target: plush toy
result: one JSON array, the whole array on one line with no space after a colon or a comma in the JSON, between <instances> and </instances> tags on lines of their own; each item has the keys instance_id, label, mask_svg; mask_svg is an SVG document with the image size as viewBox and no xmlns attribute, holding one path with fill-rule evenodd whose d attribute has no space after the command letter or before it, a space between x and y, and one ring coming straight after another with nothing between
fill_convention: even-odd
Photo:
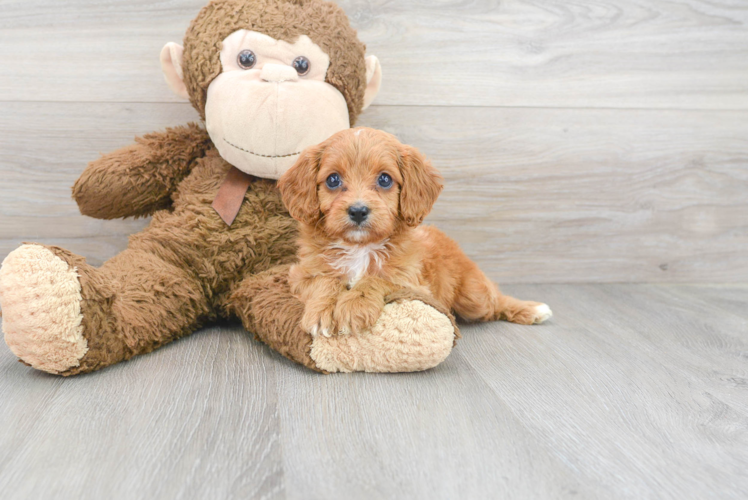
<instances>
[{"instance_id":1,"label":"plush toy","mask_svg":"<svg viewBox=\"0 0 748 500\"><path fill-rule=\"evenodd\" d=\"M185 35L184 47L171 43L162 50L161 61L168 84L179 95L189 99L205 123L205 128L192 124L146 135L130 145L90 163L72 189L82 214L103 219L153 215L149 227L130 238L128 248L96 269L82 258L61 248L39 244L25 244L8 255L0 270L0 299L6 343L23 362L39 370L67 376L96 370L153 350L219 317L239 317L250 332L286 357L317 371L411 371L431 368L445 359L459 334L448 311L417 291L405 290L388 296L384 312L371 331L315 339L298 326L304 307L290 294L287 279L289 264L295 259L297 228L281 200L275 180L295 162L302 150L352 125L378 92L382 73L376 57L365 58L365 49L339 6L320 0L214 0L197 15Z\"/></svg>"}]
</instances>

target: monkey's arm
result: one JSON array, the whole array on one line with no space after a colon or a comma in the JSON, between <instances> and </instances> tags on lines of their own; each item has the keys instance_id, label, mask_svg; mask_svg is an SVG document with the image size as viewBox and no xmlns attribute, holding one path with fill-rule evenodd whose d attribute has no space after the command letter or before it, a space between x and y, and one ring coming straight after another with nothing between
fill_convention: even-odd
<instances>
[{"instance_id":1,"label":"monkey's arm","mask_svg":"<svg viewBox=\"0 0 748 500\"><path fill-rule=\"evenodd\" d=\"M147 216L160 209L167 208L171 202L170 195L185 176L189 174L195 160L203 156L212 144L207 132L196 124L191 124L168 129L164 132L151 133L136 139L136 143L105 155L89 164L73 187L73 197L76 201L82 214L101 219L110 219L135 216Z\"/></svg>"}]
</instances>

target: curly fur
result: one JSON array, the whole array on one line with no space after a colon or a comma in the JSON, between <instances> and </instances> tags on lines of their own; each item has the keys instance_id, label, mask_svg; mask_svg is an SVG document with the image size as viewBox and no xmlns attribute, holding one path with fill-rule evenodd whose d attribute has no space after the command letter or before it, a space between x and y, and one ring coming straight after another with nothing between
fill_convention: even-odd
<instances>
[{"instance_id":1,"label":"curly fur","mask_svg":"<svg viewBox=\"0 0 748 500\"><path fill-rule=\"evenodd\" d=\"M501 294L499 290L462 251L456 243L436 228L419 226L434 204L442 187L442 177L416 148L401 144L391 134L371 129L359 128L338 132L322 144L303 153L298 162L280 178L279 187L291 214L301 222L299 245L299 263L291 267L289 283L292 290L306 306L301 325L313 334L358 331L372 327L384 308L384 297L402 288L422 290L465 319L485 321L501 319L527 324L541 322L547 305L522 301ZM369 210L367 218L358 224L350 217L350 208L362 205ZM391 186L381 187L376 181L384 173L392 178ZM340 180L340 186L328 187L325 180L334 173Z\"/></svg>"}]
</instances>

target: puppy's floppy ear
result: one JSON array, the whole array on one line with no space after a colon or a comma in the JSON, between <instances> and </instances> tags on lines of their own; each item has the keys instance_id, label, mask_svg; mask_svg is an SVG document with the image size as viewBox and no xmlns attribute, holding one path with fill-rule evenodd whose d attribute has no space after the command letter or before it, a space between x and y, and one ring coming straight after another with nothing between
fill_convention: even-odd
<instances>
[{"instance_id":1,"label":"puppy's floppy ear","mask_svg":"<svg viewBox=\"0 0 748 500\"><path fill-rule=\"evenodd\" d=\"M404 222L410 226L414 227L422 223L423 219L431 210L443 187L443 178L425 157L416 148L406 145L400 145L400 169L403 181L400 193L400 215Z\"/></svg>"},{"instance_id":2,"label":"puppy's floppy ear","mask_svg":"<svg viewBox=\"0 0 748 500\"><path fill-rule=\"evenodd\" d=\"M284 203L292 217L298 221L312 226L317 223L321 216L317 191L317 176L323 151L325 147L325 143L318 145L309 147L303 151L293 166L282 175L278 182L278 186Z\"/></svg>"}]
</instances>

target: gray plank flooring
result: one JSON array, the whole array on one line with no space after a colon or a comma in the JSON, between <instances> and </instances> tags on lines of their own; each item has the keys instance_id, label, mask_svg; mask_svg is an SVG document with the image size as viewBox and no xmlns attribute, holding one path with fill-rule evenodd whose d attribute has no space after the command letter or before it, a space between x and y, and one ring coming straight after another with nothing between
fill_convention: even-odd
<instances>
[{"instance_id":1,"label":"gray plank flooring","mask_svg":"<svg viewBox=\"0 0 748 500\"><path fill-rule=\"evenodd\" d=\"M513 285L506 292L551 303L555 316L547 325L528 327L502 323L464 326L464 337L447 361L432 371L414 374L317 375L284 360L233 324L210 327L156 352L90 375L65 379L38 373L18 363L4 345L0 350L0 489L6 499L45 498L342 498L655 498L660 499L745 498L748 486L748 286L624 285Z\"/></svg>"}]
</instances>

